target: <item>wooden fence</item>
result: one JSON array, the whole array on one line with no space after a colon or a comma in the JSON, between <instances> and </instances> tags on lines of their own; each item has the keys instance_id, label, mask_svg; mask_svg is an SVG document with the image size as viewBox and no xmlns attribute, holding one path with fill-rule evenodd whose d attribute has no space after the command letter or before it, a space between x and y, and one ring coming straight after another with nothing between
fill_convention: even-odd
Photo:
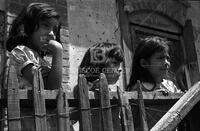
<instances>
[{"instance_id":1,"label":"wooden fence","mask_svg":"<svg viewBox=\"0 0 200 131\"><path fill-rule=\"evenodd\" d=\"M94 131L94 118L91 117L91 113L93 110L93 108L98 108L100 113L100 119L99 123L102 131L111 131L116 130L116 125L115 121L119 118L113 117L112 108L117 107L121 110L117 111L120 115L120 128L119 130L130 131L139 130L146 131L150 130L155 123L166 113L177 100L183 96L183 93L179 93L169 94L166 96L159 92L142 92L140 88L137 92L126 92L122 91L118 88L117 92L109 92L108 87L107 81L104 75L101 75L100 84L100 90L96 93L88 91L87 83L84 75L80 75L78 79L79 92L78 93L78 99L74 99L73 93L69 92L66 92L61 89L57 90L44 90L44 87L41 74L39 71L36 71L34 79L34 85L32 91L17 88L20 86L16 86L16 76L15 69L11 67L9 71L9 75L7 83L7 89L0 91L8 95L1 95L1 123L3 123L7 122L6 126L2 124L1 125L1 130L7 130L5 127L8 127L9 131L18 131L22 130L22 121L23 117L20 108L25 106L32 107L34 110L32 116L34 120L32 124L36 130L41 131L48 130L47 117L47 112L48 108L52 106L56 108L56 112L53 114L49 114L56 117L57 123L56 130L63 131L71 131L71 123L70 118L73 113L80 115L79 119L81 131ZM149 120L149 118L147 111L148 109L155 112L153 117L151 116ZM158 115L161 110L161 115L151 124L156 115L156 111ZM138 114L133 106L138 107L139 110ZM178 124L183 118L179 118L181 119L173 126L177 126ZM70 107L75 107L75 110L70 110ZM139 123L138 127L133 124L137 124ZM140 85L139 81L137 85ZM156 108L160 106L162 108ZM4 113L7 111L7 114Z\"/></svg>"}]
</instances>

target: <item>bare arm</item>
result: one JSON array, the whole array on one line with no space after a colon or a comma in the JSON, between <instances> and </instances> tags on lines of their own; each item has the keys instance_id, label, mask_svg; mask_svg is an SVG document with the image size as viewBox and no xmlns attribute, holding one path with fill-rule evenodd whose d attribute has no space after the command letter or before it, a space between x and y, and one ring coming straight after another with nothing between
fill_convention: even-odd
<instances>
[{"instance_id":1,"label":"bare arm","mask_svg":"<svg viewBox=\"0 0 200 131\"><path fill-rule=\"evenodd\" d=\"M61 87L62 79L62 68L63 64L62 66L63 50L62 45L58 42L54 40L50 40L49 42L50 43L46 45L46 49L52 54L52 66L50 71L46 79L44 79L46 84L46 88L51 89L57 89Z\"/></svg>"},{"instance_id":2,"label":"bare arm","mask_svg":"<svg viewBox=\"0 0 200 131\"><path fill-rule=\"evenodd\" d=\"M61 87L62 79L62 49L62 45L56 41L54 40L50 40L48 45L46 45L47 50L49 50L52 55L52 66L48 74L44 79L43 77L45 88L48 89L57 89ZM34 76L33 71L36 67L32 64L30 64L23 68L22 73L27 80L32 84L33 84L33 78ZM42 68L44 68L43 66Z\"/></svg>"}]
</instances>

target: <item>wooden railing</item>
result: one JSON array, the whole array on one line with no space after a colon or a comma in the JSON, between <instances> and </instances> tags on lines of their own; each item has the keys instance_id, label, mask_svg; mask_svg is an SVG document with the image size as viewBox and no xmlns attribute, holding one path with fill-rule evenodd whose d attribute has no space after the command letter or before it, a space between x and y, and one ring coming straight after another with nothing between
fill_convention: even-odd
<instances>
[{"instance_id":1,"label":"wooden railing","mask_svg":"<svg viewBox=\"0 0 200 131\"><path fill-rule=\"evenodd\" d=\"M125 131L135 131L135 123L133 114L134 110L132 109L133 105L139 107L140 119L141 120L139 129L144 130L142 131L150 130L152 126L148 126L149 122L146 117L145 109L157 110L155 104L163 106L170 105L166 108L165 112L178 100L183 96L183 93L177 93L169 94L166 96L159 92L141 92L141 90L134 92L127 92L121 91L119 87L117 92L109 92L107 82L105 76L102 74L100 81L100 89L98 92L94 92L88 91L88 86L84 75L80 75L78 79L79 92L78 93L78 99L74 98L73 93L64 91L62 89L54 90L44 90L44 88L41 73L37 70L34 78L34 85L32 90L19 89L15 78L16 76L15 69L11 66L9 72L9 77L7 85L7 89L3 91L8 95L1 96L2 115L4 113L3 109L7 109L7 115L2 116L1 121L2 122L8 121L8 130L13 131L22 130L21 121L22 117L20 114L20 108L24 106L28 106L34 108L34 121L35 129L39 131L44 130L48 130L47 125L46 119L47 115L46 110L50 107L48 106L53 106L57 109L55 115L57 118L57 130L62 131L70 131L71 122L70 121L70 114L71 112L69 107L76 107L77 111L80 115L79 122L80 120L80 130L85 131L93 131L93 122L91 116L91 112L94 107L96 108L98 107L101 114L102 121L98 121L101 123L103 131L114 131L113 125L116 125L113 122L113 118L111 109L116 106L121 109L120 113L121 117L121 129ZM147 106L153 103L154 107ZM180 121L173 126L173 127L177 126ZM5 129L5 127L1 127L1 130ZM191 110L192 106L190 109L187 113ZM196 103L199 101L195 101ZM184 118L180 118L181 120Z\"/></svg>"}]
</instances>

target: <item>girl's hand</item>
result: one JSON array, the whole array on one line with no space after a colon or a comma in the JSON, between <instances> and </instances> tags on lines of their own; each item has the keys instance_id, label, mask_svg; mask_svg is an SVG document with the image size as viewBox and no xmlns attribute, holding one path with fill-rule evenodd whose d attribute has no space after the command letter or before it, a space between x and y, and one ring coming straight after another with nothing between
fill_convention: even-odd
<instances>
[{"instance_id":1,"label":"girl's hand","mask_svg":"<svg viewBox=\"0 0 200 131\"><path fill-rule=\"evenodd\" d=\"M63 47L62 47L61 43L58 42L54 40L49 40L47 44L44 44L44 46L42 48L43 51L48 52L51 54L55 54L61 52L62 52Z\"/></svg>"}]
</instances>

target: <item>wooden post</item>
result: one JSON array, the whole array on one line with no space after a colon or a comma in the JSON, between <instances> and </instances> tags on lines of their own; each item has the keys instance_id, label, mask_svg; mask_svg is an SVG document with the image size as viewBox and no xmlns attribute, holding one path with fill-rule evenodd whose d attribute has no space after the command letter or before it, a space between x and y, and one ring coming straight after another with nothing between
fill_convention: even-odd
<instances>
[{"instance_id":1,"label":"wooden post","mask_svg":"<svg viewBox=\"0 0 200 131\"><path fill-rule=\"evenodd\" d=\"M69 113L69 109L67 95L68 94L64 93L62 89L59 89L58 96L57 109L58 107L58 131L70 131L70 122Z\"/></svg>"},{"instance_id":2,"label":"wooden post","mask_svg":"<svg viewBox=\"0 0 200 131\"><path fill-rule=\"evenodd\" d=\"M89 92L88 88L87 81L84 75L79 75L78 81L79 93L79 100L81 113L80 124L81 131L92 131L91 113L90 109L89 96Z\"/></svg>"},{"instance_id":3,"label":"wooden post","mask_svg":"<svg viewBox=\"0 0 200 131\"><path fill-rule=\"evenodd\" d=\"M9 72L10 65L10 61L8 52L5 51L3 71L2 74L1 78L2 76L2 86L0 90L1 99L7 99L7 95L9 94L6 93L6 89L8 89ZM7 118L7 110L6 106L4 109L3 104L0 104L1 106L0 105L1 110L0 108L1 117L0 119L4 119ZM7 121L1 121L0 124L1 124L0 126L0 130L4 130L4 128L7 128L8 124L7 126ZM11 76L9 77L12 77L12 74L10 74Z\"/></svg>"},{"instance_id":4,"label":"wooden post","mask_svg":"<svg viewBox=\"0 0 200 131\"><path fill-rule=\"evenodd\" d=\"M33 107L34 105L35 121L35 126L37 131L40 131L47 130L46 115L45 101L44 94L44 88L43 79L41 73L37 68L35 71L34 78L34 82L33 86L34 85L32 90L33 90L34 103Z\"/></svg>"},{"instance_id":5,"label":"wooden post","mask_svg":"<svg viewBox=\"0 0 200 131\"><path fill-rule=\"evenodd\" d=\"M121 116L120 114L123 123L122 124L122 125L124 129L124 131L134 131L134 125L132 113L131 108L130 104L129 106L129 101L126 95L125 96L119 87L117 87L118 98L120 103L121 109Z\"/></svg>"},{"instance_id":6,"label":"wooden post","mask_svg":"<svg viewBox=\"0 0 200 131\"><path fill-rule=\"evenodd\" d=\"M100 79L100 100L101 106L102 122L102 130L105 131L113 131L113 126L112 119L111 108L109 94L108 85L105 75L102 73L101 72Z\"/></svg>"},{"instance_id":7,"label":"wooden post","mask_svg":"<svg viewBox=\"0 0 200 131\"><path fill-rule=\"evenodd\" d=\"M170 131L174 129L187 114L194 106L200 99L200 82L198 82L183 95L174 105L166 114L162 117L150 131Z\"/></svg>"},{"instance_id":8,"label":"wooden post","mask_svg":"<svg viewBox=\"0 0 200 131\"><path fill-rule=\"evenodd\" d=\"M191 88L192 84L191 83L190 73L187 67L187 64L190 64L188 63L185 65L183 65L183 69L184 73L183 71L184 74L186 78L186 84L188 84L184 86L187 86L188 89ZM184 42L184 39L182 35L180 38L181 44L184 48L183 49L183 53L184 57L182 58L184 58L184 62L186 63L186 58L187 60L186 54L187 50L186 52L185 46L186 42ZM182 73L181 75L184 75ZM184 76L181 76L182 77Z\"/></svg>"},{"instance_id":9,"label":"wooden post","mask_svg":"<svg viewBox=\"0 0 200 131\"><path fill-rule=\"evenodd\" d=\"M9 71L8 84L8 92L7 96L8 108L8 127L9 131L12 131L21 130L21 124L20 113L19 92L19 88L16 72L13 66L11 66Z\"/></svg>"},{"instance_id":10,"label":"wooden post","mask_svg":"<svg viewBox=\"0 0 200 131\"><path fill-rule=\"evenodd\" d=\"M148 127L146 115L145 107L143 98L142 89L140 81L137 81L138 89L138 94L139 108L140 119L141 121L142 131L148 131Z\"/></svg>"},{"instance_id":11,"label":"wooden post","mask_svg":"<svg viewBox=\"0 0 200 131\"><path fill-rule=\"evenodd\" d=\"M131 68L133 56L133 46L135 43L136 42L134 38L132 39L130 38L136 35L132 34L131 33L129 22L128 16L126 12L124 11L125 9L125 0L116 0L116 2L118 10L118 16L120 28L119 34L120 32L120 44L124 52L127 52L125 53L124 54L124 58L123 67L124 73L122 73L122 75L124 82L124 88L126 87L127 83L129 83L131 72Z\"/></svg>"}]
</instances>

